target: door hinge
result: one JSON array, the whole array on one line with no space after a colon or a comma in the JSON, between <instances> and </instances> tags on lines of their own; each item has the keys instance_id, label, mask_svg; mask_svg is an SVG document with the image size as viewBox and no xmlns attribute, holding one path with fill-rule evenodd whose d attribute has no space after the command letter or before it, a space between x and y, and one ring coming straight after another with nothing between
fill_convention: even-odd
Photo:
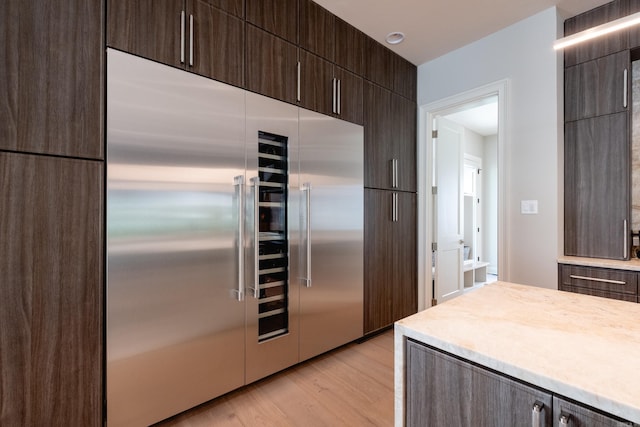
<instances>
[{"instance_id":1,"label":"door hinge","mask_svg":"<svg viewBox=\"0 0 640 427\"><path fill-rule=\"evenodd\" d=\"M437 186L433 186L432 189L432 195L437 195Z\"/></svg>"},{"instance_id":2,"label":"door hinge","mask_svg":"<svg viewBox=\"0 0 640 427\"><path fill-rule=\"evenodd\" d=\"M438 138L438 130L432 130L432 138Z\"/></svg>"},{"instance_id":3,"label":"door hinge","mask_svg":"<svg viewBox=\"0 0 640 427\"><path fill-rule=\"evenodd\" d=\"M432 245L432 251L437 251L437 242L433 242Z\"/></svg>"},{"instance_id":4,"label":"door hinge","mask_svg":"<svg viewBox=\"0 0 640 427\"><path fill-rule=\"evenodd\" d=\"M478 226L477 230L478 234L480 232L480 228Z\"/></svg>"}]
</instances>

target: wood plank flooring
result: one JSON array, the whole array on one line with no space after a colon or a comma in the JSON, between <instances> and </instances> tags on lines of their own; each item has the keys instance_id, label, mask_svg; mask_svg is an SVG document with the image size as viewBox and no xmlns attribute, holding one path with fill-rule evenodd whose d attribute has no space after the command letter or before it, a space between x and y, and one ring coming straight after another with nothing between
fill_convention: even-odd
<instances>
[{"instance_id":1,"label":"wood plank flooring","mask_svg":"<svg viewBox=\"0 0 640 427\"><path fill-rule=\"evenodd\" d=\"M394 389L393 370L393 331L389 330L360 344L355 342L230 393L159 424L162 427L242 426L246 427L263 426L283 427L350 426L393 426Z\"/></svg>"}]
</instances>

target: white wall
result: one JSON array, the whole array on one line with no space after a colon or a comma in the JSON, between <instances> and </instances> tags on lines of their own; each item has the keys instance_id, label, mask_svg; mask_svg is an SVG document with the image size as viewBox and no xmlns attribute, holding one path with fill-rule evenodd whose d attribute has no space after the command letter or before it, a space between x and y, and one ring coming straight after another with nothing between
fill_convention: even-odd
<instances>
[{"instance_id":1,"label":"white wall","mask_svg":"<svg viewBox=\"0 0 640 427\"><path fill-rule=\"evenodd\" d=\"M481 158L483 157L483 137L477 133L469 129L465 128L464 133L464 153L469 154L476 157Z\"/></svg>"},{"instance_id":2,"label":"white wall","mask_svg":"<svg viewBox=\"0 0 640 427\"><path fill-rule=\"evenodd\" d=\"M483 261L491 263L486 270L490 273L494 274L498 274L498 261L497 244L498 226L497 222L498 214L498 194L497 190L498 186L497 141L497 135L484 137L483 167L482 171L483 199L483 237Z\"/></svg>"},{"instance_id":3,"label":"white wall","mask_svg":"<svg viewBox=\"0 0 640 427\"><path fill-rule=\"evenodd\" d=\"M555 6L453 52L418 67L418 105L424 105L505 79L509 80L507 107L507 128L505 170L502 174L506 187L506 216L507 226L507 263L502 280L553 288L557 287L557 260L561 230L561 187L562 113L562 57L551 48L558 34L560 20ZM520 215L520 200L539 200L539 215Z\"/></svg>"}]
</instances>

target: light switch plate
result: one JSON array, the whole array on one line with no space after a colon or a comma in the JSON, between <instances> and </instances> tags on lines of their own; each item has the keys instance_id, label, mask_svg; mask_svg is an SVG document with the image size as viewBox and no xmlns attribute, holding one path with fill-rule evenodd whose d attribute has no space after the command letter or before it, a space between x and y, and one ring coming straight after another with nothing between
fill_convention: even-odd
<instances>
[{"instance_id":1,"label":"light switch plate","mask_svg":"<svg viewBox=\"0 0 640 427\"><path fill-rule=\"evenodd\" d=\"M538 200L521 200L521 214L538 214Z\"/></svg>"}]
</instances>

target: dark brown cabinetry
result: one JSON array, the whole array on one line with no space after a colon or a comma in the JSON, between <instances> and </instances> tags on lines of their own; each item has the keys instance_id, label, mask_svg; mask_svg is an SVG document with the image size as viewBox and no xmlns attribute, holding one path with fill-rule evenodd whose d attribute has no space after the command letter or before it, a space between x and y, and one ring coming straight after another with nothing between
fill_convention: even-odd
<instances>
[{"instance_id":1,"label":"dark brown cabinetry","mask_svg":"<svg viewBox=\"0 0 640 427\"><path fill-rule=\"evenodd\" d=\"M417 312L417 264L416 195L412 193L398 192L365 188L365 208L364 239L365 255L364 270L365 292L364 297L365 311L364 328L366 334L385 327L400 319Z\"/></svg>"},{"instance_id":2,"label":"dark brown cabinetry","mask_svg":"<svg viewBox=\"0 0 640 427\"><path fill-rule=\"evenodd\" d=\"M416 191L416 107L415 103L376 85L366 82L364 91L365 159L365 186L371 188L394 189L405 191Z\"/></svg>"},{"instance_id":3,"label":"dark brown cabinetry","mask_svg":"<svg viewBox=\"0 0 640 427\"><path fill-rule=\"evenodd\" d=\"M98 159L103 158L102 129L102 91L103 41L102 37L103 17L102 1L58 0L44 2L29 0L4 0L0 6L0 44L4 49L0 72L0 149L16 151ZM74 95L81 92L80 98Z\"/></svg>"},{"instance_id":4,"label":"dark brown cabinetry","mask_svg":"<svg viewBox=\"0 0 640 427\"><path fill-rule=\"evenodd\" d=\"M112 47L166 64L178 67L237 86L243 86L244 42L244 21L221 10L202 0L109 0L108 7L107 44Z\"/></svg>"},{"instance_id":5,"label":"dark brown cabinetry","mask_svg":"<svg viewBox=\"0 0 640 427\"><path fill-rule=\"evenodd\" d=\"M597 411L526 383L514 380L409 339L406 343L406 401L405 422L406 426L421 426L452 425L469 427L474 426L523 426L527 425L544 426L583 426L618 427L634 424L602 412Z\"/></svg>"},{"instance_id":6,"label":"dark brown cabinetry","mask_svg":"<svg viewBox=\"0 0 640 427\"><path fill-rule=\"evenodd\" d=\"M367 40L367 55L365 55L365 77L369 80L387 89L393 89L393 61L393 52L374 40L369 38Z\"/></svg>"},{"instance_id":7,"label":"dark brown cabinetry","mask_svg":"<svg viewBox=\"0 0 640 427\"><path fill-rule=\"evenodd\" d=\"M416 101L417 95L417 71L415 66L403 58L397 55L393 55L393 91L413 101Z\"/></svg>"},{"instance_id":8,"label":"dark brown cabinetry","mask_svg":"<svg viewBox=\"0 0 640 427\"><path fill-rule=\"evenodd\" d=\"M571 265L563 264L559 264L559 290L572 292L621 300L632 302L637 302L638 288L638 273L631 271Z\"/></svg>"},{"instance_id":9,"label":"dark brown cabinetry","mask_svg":"<svg viewBox=\"0 0 640 427\"><path fill-rule=\"evenodd\" d=\"M102 297L103 293L102 244L103 212L102 208L103 172L102 162L12 153L0 153L0 266L0 288L2 295L0 306L0 371L2 380L1 425L12 426L63 425L74 426L102 426Z\"/></svg>"},{"instance_id":10,"label":"dark brown cabinetry","mask_svg":"<svg viewBox=\"0 0 640 427\"><path fill-rule=\"evenodd\" d=\"M335 22L335 63L339 66L352 72L360 76L364 75L364 66L365 52L368 44L366 35L354 27L342 20L336 17Z\"/></svg>"},{"instance_id":11,"label":"dark brown cabinetry","mask_svg":"<svg viewBox=\"0 0 640 427\"><path fill-rule=\"evenodd\" d=\"M564 223L565 255L618 259L626 259L629 251L630 187L630 147L627 129L627 112L565 123L565 193L564 197L565 215Z\"/></svg>"},{"instance_id":12,"label":"dark brown cabinetry","mask_svg":"<svg viewBox=\"0 0 640 427\"><path fill-rule=\"evenodd\" d=\"M311 0L299 0L299 15L300 19L299 36L299 43L300 47L313 53L333 63L335 54L335 16Z\"/></svg>"},{"instance_id":13,"label":"dark brown cabinetry","mask_svg":"<svg viewBox=\"0 0 640 427\"><path fill-rule=\"evenodd\" d=\"M241 18L245 17L244 12L244 0L203 0L201 1L216 8Z\"/></svg>"},{"instance_id":14,"label":"dark brown cabinetry","mask_svg":"<svg viewBox=\"0 0 640 427\"><path fill-rule=\"evenodd\" d=\"M248 90L293 104L297 102L297 77L298 48L293 44L251 25L247 25L246 35L247 39L246 53L247 52L246 86Z\"/></svg>"},{"instance_id":15,"label":"dark brown cabinetry","mask_svg":"<svg viewBox=\"0 0 640 427\"><path fill-rule=\"evenodd\" d=\"M246 21L294 44L298 45L298 0L246 0Z\"/></svg>"}]
</instances>

